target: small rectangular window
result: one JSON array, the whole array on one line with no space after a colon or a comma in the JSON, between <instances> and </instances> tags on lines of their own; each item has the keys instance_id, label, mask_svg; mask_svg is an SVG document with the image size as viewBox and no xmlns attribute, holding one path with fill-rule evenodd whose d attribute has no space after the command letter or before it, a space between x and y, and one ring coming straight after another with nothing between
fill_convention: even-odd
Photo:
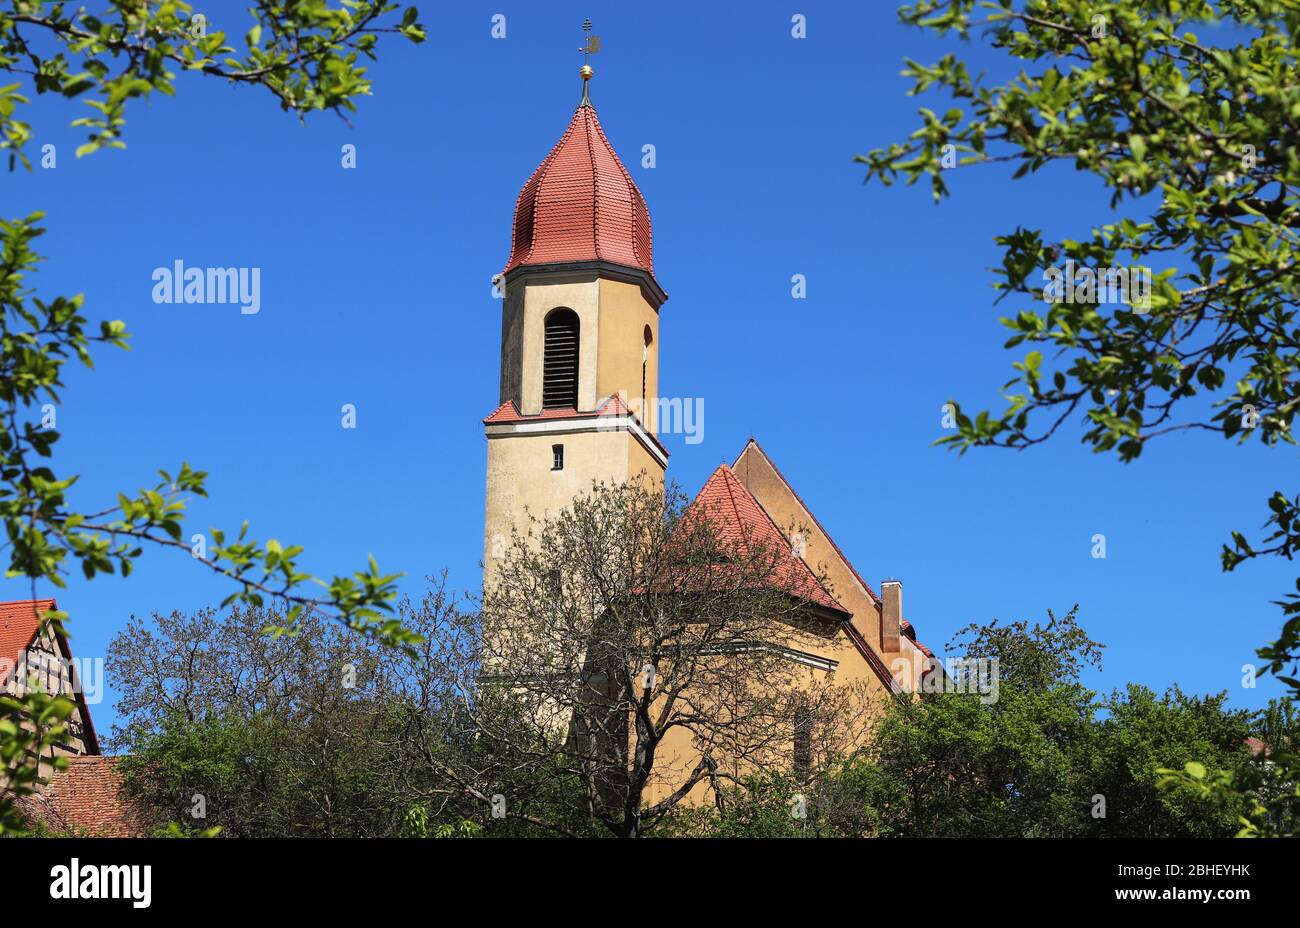
<instances>
[{"instance_id":1,"label":"small rectangular window","mask_svg":"<svg viewBox=\"0 0 1300 928\"><path fill-rule=\"evenodd\" d=\"M562 444L552 445L553 459L553 464L552 469L557 471L563 469L564 465L564 447Z\"/></svg>"},{"instance_id":2,"label":"small rectangular window","mask_svg":"<svg viewBox=\"0 0 1300 928\"><path fill-rule=\"evenodd\" d=\"M812 767L812 720L811 713L806 705L800 704L796 706L794 722L794 774L797 782L804 783L810 778Z\"/></svg>"}]
</instances>

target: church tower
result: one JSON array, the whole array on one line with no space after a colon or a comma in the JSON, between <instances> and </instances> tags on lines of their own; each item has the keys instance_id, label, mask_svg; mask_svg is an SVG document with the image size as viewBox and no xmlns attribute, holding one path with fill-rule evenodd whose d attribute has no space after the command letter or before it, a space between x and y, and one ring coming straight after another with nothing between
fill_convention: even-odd
<instances>
[{"instance_id":1,"label":"church tower","mask_svg":"<svg viewBox=\"0 0 1300 928\"><path fill-rule=\"evenodd\" d=\"M499 407L484 420L488 453L484 572L490 575L493 561L503 555L514 527L525 528L528 513L542 519L561 510L596 481L626 482L644 477L661 488L668 454L656 436L659 357L659 311L667 296L654 276L650 215L644 198L604 134L588 93L592 68L582 66L583 96L562 136L524 186L515 207L511 251L500 281L503 293Z\"/></svg>"}]
</instances>

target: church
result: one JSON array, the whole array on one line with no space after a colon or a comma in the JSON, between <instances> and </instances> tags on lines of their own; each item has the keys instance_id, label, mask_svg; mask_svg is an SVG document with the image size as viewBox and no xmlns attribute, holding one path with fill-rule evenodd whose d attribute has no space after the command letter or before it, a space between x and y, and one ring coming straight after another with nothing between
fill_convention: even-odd
<instances>
[{"instance_id":1,"label":"church","mask_svg":"<svg viewBox=\"0 0 1300 928\"><path fill-rule=\"evenodd\" d=\"M509 257L498 283L503 291L499 394L496 408L485 419L487 470L484 564L486 585L491 582L493 559L501 557L513 529L531 515L554 515L596 482L621 483L646 478L662 489L670 455L659 438L661 401L659 320L668 296L655 270L650 210L640 190L603 131L589 92L592 69L584 64L582 98L559 139L525 183L515 206ZM782 576L800 576L800 597L837 626L820 653L803 657L838 682L865 684L879 697L918 691L936 663L903 612L902 583L891 578L871 587L755 438L750 439L731 463L717 467L694 502L719 515L731 535L779 540L793 565Z\"/></svg>"}]
</instances>

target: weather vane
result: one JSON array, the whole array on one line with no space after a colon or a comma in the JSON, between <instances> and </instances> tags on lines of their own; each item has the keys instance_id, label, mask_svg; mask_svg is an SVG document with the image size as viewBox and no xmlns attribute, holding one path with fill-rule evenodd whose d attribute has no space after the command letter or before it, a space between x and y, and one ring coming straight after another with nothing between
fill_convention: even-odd
<instances>
[{"instance_id":1,"label":"weather vane","mask_svg":"<svg viewBox=\"0 0 1300 928\"><path fill-rule=\"evenodd\" d=\"M584 67L588 66L588 57L592 54L598 53L601 49L601 40L600 36L591 34L592 26L590 19L584 19L583 26L583 30L585 34L584 41L584 46L580 49L584 54Z\"/></svg>"},{"instance_id":2,"label":"weather vane","mask_svg":"<svg viewBox=\"0 0 1300 928\"><path fill-rule=\"evenodd\" d=\"M580 105L589 104L588 83L594 72L589 63L590 55L597 53L601 50L601 41L600 36L591 34L592 26L590 19L584 19L583 25L584 37L584 45L579 49L584 55L584 63L580 70L583 82L583 93Z\"/></svg>"}]
</instances>

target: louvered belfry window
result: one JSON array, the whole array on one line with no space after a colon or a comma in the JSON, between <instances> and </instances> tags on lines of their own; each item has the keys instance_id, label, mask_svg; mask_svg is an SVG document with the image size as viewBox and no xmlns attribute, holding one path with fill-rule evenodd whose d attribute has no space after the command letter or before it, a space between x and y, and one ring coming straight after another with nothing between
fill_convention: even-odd
<instances>
[{"instance_id":1,"label":"louvered belfry window","mask_svg":"<svg viewBox=\"0 0 1300 928\"><path fill-rule=\"evenodd\" d=\"M579 352L579 320L575 311L565 308L552 311L545 319L543 389L543 409L577 408L577 395Z\"/></svg>"}]
</instances>

